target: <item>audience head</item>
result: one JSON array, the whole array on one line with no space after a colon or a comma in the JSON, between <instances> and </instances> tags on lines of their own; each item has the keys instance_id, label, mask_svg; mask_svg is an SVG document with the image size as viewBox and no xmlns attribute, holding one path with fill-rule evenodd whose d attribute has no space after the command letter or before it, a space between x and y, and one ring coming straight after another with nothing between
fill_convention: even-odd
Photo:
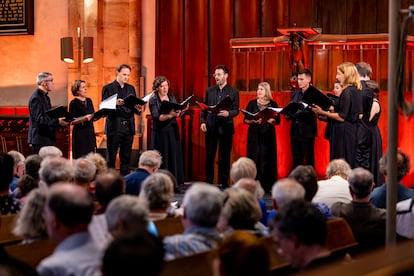
<instances>
[{"instance_id":1,"label":"audience head","mask_svg":"<svg viewBox=\"0 0 414 276\"><path fill-rule=\"evenodd\" d=\"M28 156L25 160L25 166L24 173L18 182L18 190L17 197L22 198L28 195L30 191L31 191L39 186L39 173L40 165L42 161L42 159L39 155L35 154Z\"/></svg>"},{"instance_id":2,"label":"audience head","mask_svg":"<svg viewBox=\"0 0 414 276\"><path fill-rule=\"evenodd\" d=\"M171 180L173 184L174 190L175 191L178 187L178 183L176 178L173 173L172 174L169 170L163 169L159 169L158 168L157 173L162 173L168 176Z\"/></svg>"},{"instance_id":3,"label":"audience head","mask_svg":"<svg viewBox=\"0 0 414 276\"><path fill-rule=\"evenodd\" d=\"M13 175L14 161L12 156L6 153L0 153L0 191L7 191L13 179Z\"/></svg>"},{"instance_id":4,"label":"audience head","mask_svg":"<svg viewBox=\"0 0 414 276\"><path fill-rule=\"evenodd\" d=\"M100 154L95 152L90 152L92 153L87 154L85 158L91 161L95 164L96 170L96 174L98 174L106 170L107 168L106 161L104 157Z\"/></svg>"},{"instance_id":5,"label":"audience head","mask_svg":"<svg viewBox=\"0 0 414 276\"><path fill-rule=\"evenodd\" d=\"M30 175L33 178L38 180L39 178L39 170L43 159L37 154L32 154L34 155L29 155L25 160L25 173L26 175Z\"/></svg>"},{"instance_id":6,"label":"audience head","mask_svg":"<svg viewBox=\"0 0 414 276\"><path fill-rule=\"evenodd\" d=\"M226 230L229 226L235 230L255 230L255 224L262 218L262 213L258 202L254 195L244 189L240 188L229 188L224 191L224 202L218 227L221 230Z\"/></svg>"},{"instance_id":7,"label":"audience head","mask_svg":"<svg viewBox=\"0 0 414 276\"><path fill-rule=\"evenodd\" d=\"M164 265L164 256L165 252L162 241L158 238L147 232L139 232L141 233L130 235L125 235L115 238L109 245L105 251L102 263L102 272L104 276L115 276L122 275L126 276L131 275L136 275L138 270L140 275L153 276L159 275Z\"/></svg>"},{"instance_id":8,"label":"audience head","mask_svg":"<svg viewBox=\"0 0 414 276\"><path fill-rule=\"evenodd\" d=\"M75 233L88 231L88 226L91 220L94 208L92 199L87 191L81 187L68 182L61 182L51 186L47 191L47 196L44 216L46 222L48 234L50 239L57 242L61 242L69 236Z\"/></svg>"},{"instance_id":9,"label":"audience head","mask_svg":"<svg viewBox=\"0 0 414 276\"><path fill-rule=\"evenodd\" d=\"M17 151L13 150L11 151L9 151L8 154L13 157L14 163L14 175L21 177L24 172L24 166L25 158L23 154Z\"/></svg>"},{"instance_id":10,"label":"audience head","mask_svg":"<svg viewBox=\"0 0 414 276\"><path fill-rule=\"evenodd\" d=\"M318 254L324 247L327 234L326 219L321 213L318 208L309 202L301 200L296 200L289 203L279 210L271 223L272 233L279 246L279 253L295 268L303 268L307 265L306 261L313 257L309 254ZM309 252L307 248L319 249L319 252L315 252L316 250Z\"/></svg>"},{"instance_id":11,"label":"audience head","mask_svg":"<svg viewBox=\"0 0 414 276\"><path fill-rule=\"evenodd\" d=\"M261 199L264 195L265 193L259 181L256 180L252 178L242 178L238 180L232 187L237 188L242 188L252 193L257 199Z\"/></svg>"},{"instance_id":12,"label":"audience head","mask_svg":"<svg viewBox=\"0 0 414 276\"><path fill-rule=\"evenodd\" d=\"M62 157L63 155L62 151L58 148L55 146L43 146L39 151L39 156L43 159L47 157Z\"/></svg>"},{"instance_id":13,"label":"audience head","mask_svg":"<svg viewBox=\"0 0 414 276\"><path fill-rule=\"evenodd\" d=\"M158 169L159 169L162 163L162 158L160 153L156 150L148 150L143 152L140 156L139 160L138 167L143 168L149 169L149 173L153 173Z\"/></svg>"},{"instance_id":14,"label":"audience head","mask_svg":"<svg viewBox=\"0 0 414 276\"><path fill-rule=\"evenodd\" d=\"M223 201L224 197L223 193L215 186L204 183L193 183L190 188L186 192L183 199L183 223L186 228L193 225L205 227L215 227L217 223L222 210Z\"/></svg>"},{"instance_id":15,"label":"audience head","mask_svg":"<svg viewBox=\"0 0 414 276\"><path fill-rule=\"evenodd\" d=\"M305 196L305 190L303 186L298 183L295 179L291 178L285 178L280 180L279 180L273 185L272 190L272 203L274 209L279 209L283 207L288 203L295 200L304 200Z\"/></svg>"},{"instance_id":16,"label":"audience head","mask_svg":"<svg viewBox=\"0 0 414 276\"><path fill-rule=\"evenodd\" d=\"M404 176L409 172L410 168L410 160L408 156L402 151L398 149L397 152L397 181L401 181ZM387 176L387 169L388 157L386 153L379 161L380 171L384 176Z\"/></svg>"},{"instance_id":17,"label":"audience head","mask_svg":"<svg viewBox=\"0 0 414 276\"><path fill-rule=\"evenodd\" d=\"M62 157L50 157L44 158L41 164L40 171L39 169L40 180L44 182L49 187L57 182L72 182L74 175L74 169L72 165L69 160Z\"/></svg>"},{"instance_id":18,"label":"audience head","mask_svg":"<svg viewBox=\"0 0 414 276\"><path fill-rule=\"evenodd\" d=\"M305 200L310 202L315 195L318 189L317 179L317 175L315 170L312 166L308 165L298 165L289 175L289 177L294 179L305 188Z\"/></svg>"},{"instance_id":19,"label":"audience head","mask_svg":"<svg viewBox=\"0 0 414 276\"><path fill-rule=\"evenodd\" d=\"M144 202L135 196L127 195L122 195L113 199L109 204L105 213L106 218L108 227L108 231L112 234L113 237L117 237L121 235L131 233L131 234L138 233L141 231L146 231L148 226L148 209Z\"/></svg>"},{"instance_id":20,"label":"audience head","mask_svg":"<svg viewBox=\"0 0 414 276\"><path fill-rule=\"evenodd\" d=\"M342 86L343 86L343 90L349 86L354 86L361 90L362 86L362 85L360 81L359 74L354 64L350 62L344 62L337 67L337 77L340 81Z\"/></svg>"},{"instance_id":21,"label":"audience head","mask_svg":"<svg viewBox=\"0 0 414 276\"><path fill-rule=\"evenodd\" d=\"M163 173L157 173L152 174L145 179L142 184L141 190L139 196L142 199L147 203L150 210L156 210L167 209L173 199L174 195L174 185L170 177Z\"/></svg>"},{"instance_id":22,"label":"audience head","mask_svg":"<svg viewBox=\"0 0 414 276\"><path fill-rule=\"evenodd\" d=\"M251 178L255 179L257 174L257 170L256 165L252 159L245 157L240 157L239 159L232 163L231 169L230 172L230 176L233 182L237 182L239 179L244 178Z\"/></svg>"},{"instance_id":23,"label":"audience head","mask_svg":"<svg viewBox=\"0 0 414 276\"><path fill-rule=\"evenodd\" d=\"M108 169L108 170L100 173L96 176L95 185L95 195L96 199L101 206L105 207L109 204L111 200L125 193L125 181L123 176L117 171L113 169Z\"/></svg>"},{"instance_id":24,"label":"audience head","mask_svg":"<svg viewBox=\"0 0 414 276\"><path fill-rule=\"evenodd\" d=\"M350 192L353 197L357 199L364 199L364 197L367 201L369 200L369 196L374 186L374 182L372 173L365 169L361 168L355 168L357 169L353 169L350 175L348 180L349 184Z\"/></svg>"},{"instance_id":25,"label":"audience head","mask_svg":"<svg viewBox=\"0 0 414 276\"><path fill-rule=\"evenodd\" d=\"M368 63L364 62L359 62L355 64L357 70L359 75L361 78L361 80L368 80L371 78L372 74L372 68Z\"/></svg>"},{"instance_id":26,"label":"audience head","mask_svg":"<svg viewBox=\"0 0 414 276\"><path fill-rule=\"evenodd\" d=\"M94 181L96 174L96 168L95 164L91 161L85 158L79 158L74 161L74 180L75 184L77 184L85 187L85 188L89 190L90 183Z\"/></svg>"},{"instance_id":27,"label":"audience head","mask_svg":"<svg viewBox=\"0 0 414 276\"><path fill-rule=\"evenodd\" d=\"M263 240L250 233L241 231L239 232L235 232L225 239L220 242L217 248L213 253L215 258L213 264L214 275L227 276L234 276L269 275L270 259L270 252Z\"/></svg>"},{"instance_id":28,"label":"audience head","mask_svg":"<svg viewBox=\"0 0 414 276\"><path fill-rule=\"evenodd\" d=\"M347 180L351 172L351 168L349 164L343 159L335 159L331 161L330 162L326 169L326 174L328 178L330 178L334 176L339 176L346 180Z\"/></svg>"},{"instance_id":29,"label":"audience head","mask_svg":"<svg viewBox=\"0 0 414 276\"><path fill-rule=\"evenodd\" d=\"M37 188L31 191L28 195L26 200L16 221L15 225L13 229L13 234L24 237L26 239L32 239L47 238L47 229L45 221L43 215L45 207L46 197L46 190Z\"/></svg>"}]
</instances>

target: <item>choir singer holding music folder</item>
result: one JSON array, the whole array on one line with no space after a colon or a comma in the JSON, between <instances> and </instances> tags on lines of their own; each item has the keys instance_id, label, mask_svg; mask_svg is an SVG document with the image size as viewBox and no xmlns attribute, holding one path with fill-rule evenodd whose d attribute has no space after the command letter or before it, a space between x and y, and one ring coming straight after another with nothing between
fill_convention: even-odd
<instances>
[{"instance_id":1,"label":"choir singer holding music folder","mask_svg":"<svg viewBox=\"0 0 414 276\"><path fill-rule=\"evenodd\" d=\"M168 79L163 76L159 76L154 79L152 88L155 92L149 103L150 110L153 121L152 125L151 144L151 148L159 151L162 157L162 161L161 168L169 171L176 177L178 185L184 184L184 175L182 151L180 140L179 130L176 118L184 113L188 107L188 103L181 109L178 103L175 108L172 104L168 104L165 102L173 103L177 103L175 96L169 92L169 88L170 84ZM170 108L166 108L163 106L170 106Z\"/></svg>"},{"instance_id":2,"label":"choir singer holding music folder","mask_svg":"<svg viewBox=\"0 0 414 276\"><path fill-rule=\"evenodd\" d=\"M106 85L102 89L102 101L116 94L117 96L116 111L107 115L106 121L105 130L107 138L107 166L110 168L115 168L116 155L119 148L120 166L120 172L123 176L129 173L130 161L130 157L133 140L133 136L135 133L134 113L139 114L141 113L139 104L131 105L127 104L124 100L129 96L136 99L135 87L127 83L130 77L131 67L127 64L121 64L116 69L116 80Z\"/></svg>"},{"instance_id":3,"label":"choir singer holding music folder","mask_svg":"<svg viewBox=\"0 0 414 276\"><path fill-rule=\"evenodd\" d=\"M206 183L213 183L214 175L214 162L218 144L219 144L219 176L218 180L222 187L224 188L228 187L228 182L230 166L230 155L232 147L232 140L234 132L234 127L233 118L239 113L239 91L227 84L227 80L229 72L226 66L222 65L216 65L213 76L217 85L207 88L206 93L205 104L212 106L216 105L228 97L232 100L229 106L216 112L209 109L204 109L201 114L200 123L201 123L200 127L201 131L205 132L206 136L205 142L206 146Z\"/></svg>"}]
</instances>

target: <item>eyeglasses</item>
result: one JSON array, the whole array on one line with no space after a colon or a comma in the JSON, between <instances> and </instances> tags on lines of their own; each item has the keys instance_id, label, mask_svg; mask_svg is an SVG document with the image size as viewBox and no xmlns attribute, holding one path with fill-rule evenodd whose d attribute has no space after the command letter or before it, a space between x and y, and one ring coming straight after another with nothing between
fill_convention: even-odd
<instances>
[{"instance_id":1,"label":"eyeglasses","mask_svg":"<svg viewBox=\"0 0 414 276\"><path fill-rule=\"evenodd\" d=\"M53 82L55 80L53 79L47 79L49 80L45 80L45 82Z\"/></svg>"}]
</instances>

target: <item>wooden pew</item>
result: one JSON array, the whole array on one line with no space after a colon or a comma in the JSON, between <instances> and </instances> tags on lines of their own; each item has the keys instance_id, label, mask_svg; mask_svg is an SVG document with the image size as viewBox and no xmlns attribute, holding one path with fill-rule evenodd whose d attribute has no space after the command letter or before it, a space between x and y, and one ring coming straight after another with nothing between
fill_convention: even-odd
<instances>
[{"instance_id":1,"label":"wooden pew","mask_svg":"<svg viewBox=\"0 0 414 276\"><path fill-rule=\"evenodd\" d=\"M199 276L213 276L212 265L212 260L210 256L211 251L205 252L179 258L166 262L160 276L174 276L181 275L192 276L190 275Z\"/></svg>"},{"instance_id":2,"label":"wooden pew","mask_svg":"<svg viewBox=\"0 0 414 276\"><path fill-rule=\"evenodd\" d=\"M161 238L162 237L171 236L171 235L180 234L184 232L184 228L181 222L181 217L170 217L160 220L155 220L154 223Z\"/></svg>"},{"instance_id":3,"label":"wooden pew","mask_svg":"<svg viewBox=\"0 0 414 276\"><path fill-rule=\"evenodd\" d=\"M16 236L12 232L12 228L13 230L15 219L16 221L17 215L12 214L14 215L0 215L0 244L4 244L2 245L16 243L20 242L24 238Z\"/></svg>"},{"instance_id":4,"label":"wooden pew","mask_svg":"<svg viewBox=\"0 0 414 276\"><path fill-rule=\"evenodd\" d=\"M345 253L358 245L353 234L352 230L346 220L342 218L337 217L333 218L327 220L327 232L326 247L334 253L341 253L341 252Z\"/></svg>"},{"instance_id":5,"label":"wooden pew","mask_svg":"<svg viewBox=\"0 0 414 276\"><path fill-rule=\"evenodd\" d=\"M21 244L16 244L5 246L4 249L10 257L12 257L25 263L34 268L36 268L39 263L45 258L52 254L57 244L49 240L39 240L31 243Z\"/></svg>"}]
</instances>

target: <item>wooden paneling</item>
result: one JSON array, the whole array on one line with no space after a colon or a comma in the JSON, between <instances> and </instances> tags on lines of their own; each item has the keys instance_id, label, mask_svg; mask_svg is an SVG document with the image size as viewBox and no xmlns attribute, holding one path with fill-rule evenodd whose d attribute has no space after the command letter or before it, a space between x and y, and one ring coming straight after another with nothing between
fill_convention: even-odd
<instances>
[{"instance_id":1,"label":"wooden paneling","mask_svg":"<svg viewBox=\"0 0 414 276\"><path fill-rule=\"evenodd\" d=\"M347 23L353 23L351 24L346 24L346 33L351 34L376 33L377 31L376 23L377 19L377 6L378 0L366 0L362 1L347 1L346 11L347 19Z\"/></svg>"},{"instance_id":2,"label":"wooden paneling","mask_svg":"<svg viewBox=\"0 0 414 276\"><path fill-rule=\"evenodd\" d=\"M322 28L322 33L327 34L346 34L346 23L347 19L346 10L347 1L339 1L323 0L319 0L317 6L317 14L316 12L317 19L317 23L318 27Z\"/></svg>"},{"instance_id":3,"label":"wooden paneling","mask_svg":"<svg viewBox=\"0 0 414 276\"><path fill-rule=\"evenodd\" d=\"M282 10L278 8L278 2L280 2L275 0L273 1L261 1L261 8L260 6L261 12L261 35L259 36L266 37L270 37L277 36L277 26L282 24L278 24L278 21L283 18L283 12Z\"/></svg>"},{"instance_id":4,"label":"wooden paneling","mask_svg":"<svg viewBox=\"0 0 414 276\"><path fill-rule=\"evenodd\" d=\"M234 28L234 38L241 37L256 37L260 36L260 1L242 0L234 0L234 13L235 17Z\"/></svg>"},{"instance_id":5,"label":"wooden paneling","mask_svg":"<svg viewBox=\"0 0 414 276\"><path fill-rule=\"evenodd\" d=\"M263 60L264 54L261 50L260 52L251 52L247 53L248 57L248 80L249 82L248 91L256 91L258 85L263 79Z\"/></svg>"},{"instance_id":6,"label":"wooden paneling","mask_svg":"<svg viewBox=\"0 0 414 276\"><path fill-rule=\"evenodd\" d=\"M302 27L317 27L317 19L316 15L317 7L317 0L309 0L305 1L301 0L288 0L289 6L289 26L286 27L295 27L293 26Z\"/></svg>"}]
</instances>

